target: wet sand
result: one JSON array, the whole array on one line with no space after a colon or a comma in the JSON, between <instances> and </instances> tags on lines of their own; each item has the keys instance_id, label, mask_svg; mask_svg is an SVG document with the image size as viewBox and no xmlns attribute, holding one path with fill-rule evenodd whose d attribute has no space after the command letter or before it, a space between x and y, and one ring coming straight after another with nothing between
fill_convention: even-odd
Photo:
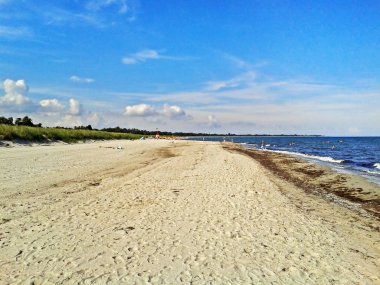
<instances>
[{"instance_id":1,"label":"wet sand","mask_svg":"<svg viewBox=\"0 0 380 285\"><path fill-rule=\"evenodd\" d=\"M86 144L0 148L0 284L272 284L379 284L380 247L379 223L373 201L379 197L368 195L369 204L347 199L334 190L342 186L344 178L339 177L339 183L327 182L327 177L305 167L297 168L297 163L284 164L271 158L266 160L244 153L229 144L159 140L161 141L117 141ZM370 192L365 183L356 180L363 192ZM331 198L327 195L349 201L347 205ZM282 166L280 170L272 169L269 164ZM303 185L293 177L299 177L300 181L311 180ZM306 186L319 179L314 188ZM319 186L329 193L322 195Z\"/></svg>"}]
</instances>

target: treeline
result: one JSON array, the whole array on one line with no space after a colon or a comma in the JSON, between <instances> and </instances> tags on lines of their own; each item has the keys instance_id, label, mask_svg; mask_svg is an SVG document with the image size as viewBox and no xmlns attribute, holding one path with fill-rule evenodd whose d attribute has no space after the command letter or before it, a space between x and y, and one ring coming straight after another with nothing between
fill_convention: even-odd
<instances>
[{"instance_id":1,"label":"treeline","mask_svg":"<svg viewBox=\"0 0 380 285\"><path fill-rule=\"evenodd\" d=\"M134 128L122 128L118 127L110 128L106 128L102 129L102 131L119 133L128 133L141 135L148 136L153 136L158 132L162 136L178 136L182 137L189 136L226 136L226 134L215 134L203 133L183 132L177 132L159 131L154 131L142 130ZM230 135L235 135L233 134L227 134Z\"/></svg>"},{"instance_id":2,"label":"treeline","mask_svg":"<svg viewBox=\"0 0 380 285\"><path fill-rule=\"evenodd\" d=\"M23 126L36 127L42 127L42 125L41 123L35 124L33 123L32 119L27 116L26 116L22 118L16 118L15 122L13 119L13 117L5 118L7 117L0 117L0 124L9 125Z\"/></svg>"},{"instance_id":3,"label":"treeline","mask_svg":"<svg viewBox=\"0 0 380 285\"><path fill-rule=\"evenodd\" d=\"M27 116L26 116L22 118L18 118L14 121L13 117L5 118L7 117L0 116L0 124L6 125L19 126L38 127L42 127L42 123L34 124L32 119ZM86 125L88 126L75 126L74 128L70 128L57 126L54 128L61 129L65 129L69 130L73 129L80 130L93 130L92 126L90 125Z\"/></svg>"},{"instance_id":4,"label":"treeline","mask_svg":"<svg viewBox=\"0 0 380 285\"><path fill-rule=\"evenodd\" d=\"M86 125L88 126L75 126L72 128L57 126L53 128L62 129L66 129L71 130L69 129L80 130L98 130L91 127L93 126L90 125Z\"/></svg>"}]
</instances>

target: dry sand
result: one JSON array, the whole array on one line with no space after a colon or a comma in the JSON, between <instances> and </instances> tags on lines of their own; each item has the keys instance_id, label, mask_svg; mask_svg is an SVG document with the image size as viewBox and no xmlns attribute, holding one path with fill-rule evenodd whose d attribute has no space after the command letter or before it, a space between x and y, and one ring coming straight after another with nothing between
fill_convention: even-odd
<instances>
[{"instance_id":1,"label":"dry sand","mask_svg":"<svg viewBox=\"0 0 380 285\"><path fill-rule=\"evenodd\" d=\"M169 141L113 141L87 144L0 148L0 284L247 284L380 284L380 236L376 228L380 223L375 217L364 215L305 191L302 187L273 174L251 157L226 149L220 143Z\"/></svg>"}]
</instances>

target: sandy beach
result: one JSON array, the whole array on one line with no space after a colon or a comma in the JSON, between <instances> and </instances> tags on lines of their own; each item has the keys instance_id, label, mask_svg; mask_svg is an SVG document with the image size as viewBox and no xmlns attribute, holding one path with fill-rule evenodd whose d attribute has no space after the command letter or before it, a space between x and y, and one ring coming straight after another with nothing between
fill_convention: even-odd
<instances>
[{"instance_id":1,"label":"sandy beach","mask_svg":"<svg viewBox=\"0 0 380 285\"><path fill-rule=\"evenodd\" d=\"M380 284L380 242L378 209L376 205L378 187L365 181L327 173L299 172L294 179L295 168L309 169L303 165L282 162L278 156L265 166L265 159L242 152L231 144L181 141L148 140L144 141L112 141L65 145L0 147L0 284L289 284ZM350 187L355 188L355 198L348 199ZM360 192L367 193L367 198L362 198ZM337 187L338 182L350 184Z\"/></svg>"}]
</instances>

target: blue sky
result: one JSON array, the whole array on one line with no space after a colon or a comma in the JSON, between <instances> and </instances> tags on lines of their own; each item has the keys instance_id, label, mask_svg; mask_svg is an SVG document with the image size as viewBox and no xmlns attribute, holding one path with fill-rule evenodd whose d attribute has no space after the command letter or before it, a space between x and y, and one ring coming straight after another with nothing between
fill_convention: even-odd
<instances>
[{"instance_id":1,"label":"blue sky","mask_svg":"<svg viewBox=\"0 0 380 285\"><path fill-rule=\"evenodd\" d=\"M376 0L347 1L291 1L281 0L210 1L78 0L54 1L0 0L0 115L17 117L27 115L47 126L70 126L91 124L96 127L116 126L155 130L233 133L286 133L336 135L380 135L380 2Z\"/></svg>"}]
</instances>

